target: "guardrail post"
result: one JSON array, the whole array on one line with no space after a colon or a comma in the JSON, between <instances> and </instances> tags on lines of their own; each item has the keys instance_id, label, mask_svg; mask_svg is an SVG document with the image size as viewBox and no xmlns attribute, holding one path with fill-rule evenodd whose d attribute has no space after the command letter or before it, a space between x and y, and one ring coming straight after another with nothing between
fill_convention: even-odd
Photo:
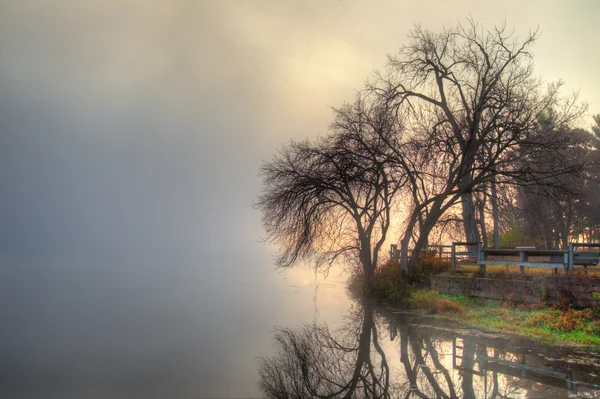
<instances>
[{"instance_id":1,"label":"guardrail post","mask_svg":"<svg viewBox=\"0 0 600 399\"><path fill-rule=\"evenodd\" d=\"M479 265L480 271L480 273L484 274L486 270L485 269L485 265L481 263L484 259L482 248L482 242L478 242L477 245L477 260Z\"/></svg>"},{"instance_id":2,"label":"guardrail post","mask_svg":"<svg viewBox=\"0 0 600 399\"><path fill-rule=\"evenodd\" d=\"M528 260L528 256L525 250L521 250L519 254L520 256L520 262L525 262ZM520 274L523 275L525 274L524 270L525 268L522 264L520 267Z\"/></svg>"},{"instance_id":3,"label":"guardrail post","mask_svg":"<svg viewBox=\"0 0 600 399\"><path fill-rule=\"evenodd\" d=\"M456 252L455 245L454 241L451 245L451 259L452 273L455 273L456 271Z\"/></svg>"},{"instance_id":4,"label":"guardrail post","mask_svg":"<svg viewBox=\"0 0 600 399\"><path fill-rule=\"evenodd\" d=\"M568 248L569 254L569 259L568 264L569 274L574 274L574 247L573 243L571 243Z\"/></svg>"}]
</instances>

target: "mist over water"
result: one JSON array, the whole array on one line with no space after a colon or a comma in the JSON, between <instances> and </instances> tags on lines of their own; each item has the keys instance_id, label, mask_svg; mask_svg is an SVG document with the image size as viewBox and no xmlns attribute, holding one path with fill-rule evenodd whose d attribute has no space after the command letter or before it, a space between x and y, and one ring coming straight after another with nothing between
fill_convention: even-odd
<instances>
[{"instance_id":1,"label":"mist over water","mask_svg":"<svg viewBox=\"0 0 600 399\"><path fill-rule=\"evenodd\" d=\"M220 90L233 76L220 67L232 56L207 38L220 35L197 35L196 26L215 31L202 6L182 2L161 8L142 3L101 2L84 6L76 2L61 1L50 4L9 2L0 5L0 183L2 190L0 213L0 397L20 398L243 397L257 394L256 357L269 354L273 326L314 319L314 282L311 273L279 274L274 271L272 249L261 242L260 215L250 207L261 187L257 174L260 163L280 142L269 144L261 127L263 101L248 101L261 78L254 71L240 76L234 90ZM329 298L319 312L337 314L342 301Z\"/></svg>"},{"instance_id":2,"label":"mist over water","mask_svg":"<svg viewBox=\"0 0 600 399\"><path fill-rule=\"evenodd\" d=\"M102 397L243 397L257 393L256 357L271 354L271 334L275 325L287 325L314 319L314 283L291 275L275 274L265 258L263 264L251 264L246 257L240 255L200 260L174 258L167 264L152 262L126 262L49 265L35 264L12 268L5 266L0 274L0 313L3 319L0 335L0 391L3 397L20 398L48 397L75 398ZM335 290L344 290L341 284L321 291L325 295L334 294L320 304L320 313L332 318L347 304L335 297ZM216 264L229 271L228 276L214 266Z\"/></svg>"}]
</instances>

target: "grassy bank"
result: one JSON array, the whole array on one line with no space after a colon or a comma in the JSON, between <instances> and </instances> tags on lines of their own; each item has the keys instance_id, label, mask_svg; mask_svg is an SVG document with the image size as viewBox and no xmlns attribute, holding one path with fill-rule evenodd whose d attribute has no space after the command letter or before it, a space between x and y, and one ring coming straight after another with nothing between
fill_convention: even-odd
<instances>
[{"instance_id":1,"label":"grassy bank","mask_svg":"<svg viewBox=\"0 0 600 399\"><path fill-rule=\"evenodd\" d=\"M567 308L563 309L538 305L518 305L492 300L455 295L440 294L433 290L411 288L407 296L406 304L409 308L424 314L441 316L455 319L473 327L496 331L508 332L541 340L550 343L567 343L591 346L600 351L600 308L577 310Z\"/></svg>"},{"instance_id":2,"label":"grassy bank","mask_svg":"<svg viewBox=\"0 0 600 399\"><path fill-rule=\"evenodd\" d=\"M376 272L370 292L370 296L374 297L384 304L410 309L419 313L454 319L473 327L494 331L511 333L532 338L549 343L567 343L592 347L596 351L600 351L600 308L579 310L573 309L566 306L558 307L539 304L520 304L480 298L473 298L462 295L452 295L440 294L433 290L429 289L431 276L447 270L449 265L434 258L425 258L418 261L413 275L410 280L401 272L398 264L393 262L384 263ZM351 282L351 290L358 293L362 290L362 280L359 276ZM511 276L502 274L503 279Z\"/></svg>"}]
</instances>

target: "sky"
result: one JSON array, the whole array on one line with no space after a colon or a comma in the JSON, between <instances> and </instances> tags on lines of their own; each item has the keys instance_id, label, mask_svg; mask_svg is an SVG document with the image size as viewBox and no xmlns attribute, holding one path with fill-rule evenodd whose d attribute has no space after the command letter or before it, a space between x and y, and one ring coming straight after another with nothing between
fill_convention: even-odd
<instances>
[{"instance_id":1,"label":"sky","mask_svg":"<svg viewBox=\"0 0 600 399\"><path fill-rule=\"evenodd\" d=\"M435 31L466 21L468 16L488 27L506 22L520 37L539 26L541 35L534 48L536 73L547 80L565 79L567 91L578 90L590 106L590 113L600 113L600 88L597 16L600 6L597 1L469 1L247 0L241 1L144 0L0 0L0 182L3 194L0 204L0 255L8 262L27 264L33 258L64 265L91 258L108 262L115 257L170 259L176 254L191 259L222 256L223 252L264 255L273 250L261 242L260 214L250 206L260 191L259 165L291 139L313 138L326 133L332 108L352 99L372 72L403 44L415 23Z\"/></svg>"}]
</instances>

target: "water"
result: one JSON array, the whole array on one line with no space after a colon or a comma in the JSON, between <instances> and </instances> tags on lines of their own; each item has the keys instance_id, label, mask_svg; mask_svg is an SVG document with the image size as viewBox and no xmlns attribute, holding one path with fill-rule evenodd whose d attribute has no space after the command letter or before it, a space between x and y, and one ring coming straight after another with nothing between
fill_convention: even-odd
<instances>
[{"instance_id":1,"label":"water","mask_svg":"<svg viewBox=\"0 0 600 399\"><path fill-rule=\"evenodd\" d=\"M199 267L186 264L109 265L91 262L85 267L59 265L7 267L0 271L0 310L3 320L0 330L0 398L148 398L263 397L269 393L289 390L298 377L299 359L306 361L312 393L300 392L300 398L322 393L352 394L356 397L420 397L451 396L493 397L494 392L511 397L563 397L576 393L598 398L599 359L587 354L486 335L405 314L398 314L352 299L345 287L345 275L335 268L325 280L304 266L281 273L273 271L266 255L261 264L246 264L237 258ZM288 349L293 342L301 342L310 357ZM288 373L279 379L273 378L274 371Z\"/></svg>"},{"instance_id":2,"label":"water","mask_svg":"<svg viewBox=\"0 0 600 399\"><path fill-rule=\"evenodd\" d=\"M309 321L331 322L342 315L349 302L343 289L345 277L332 274L326 281L318 280L307 267L280 273L274 271L270 257L231 255L209 261L160 263L154 262L109 264L95 261L51 264L38 262L8 263L0 271L0 398L184 398L261 396L258 390L257 357L273 354L271 336L276 325L290 326Z\"/></svg>"},{"instance_id":3,"label":"water","mask_svg":"<svg viewBox=\"0 0 600 399\"><path fill-rule=\"evenodd\" d=\"M366 302L358 303L343 327L331 328L324 324L314 324L278 330L275 334L278 354L260 361L260 386L269 397L289 397L294 398L317 397L389 398L533 398L600 397L600 356L556 347L538 345L530 341L468 329L440 320L434 320L400 312L393 313Z\"/></svg>"}]
</instances>

